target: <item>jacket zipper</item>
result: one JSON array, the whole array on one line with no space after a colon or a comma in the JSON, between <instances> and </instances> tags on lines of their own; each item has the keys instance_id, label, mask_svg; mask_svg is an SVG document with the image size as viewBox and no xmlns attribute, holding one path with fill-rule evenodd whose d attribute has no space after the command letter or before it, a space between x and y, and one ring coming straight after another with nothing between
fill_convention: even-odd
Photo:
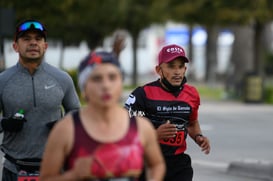
<instances>
[{"instance_id":1,"label":"jacket zipper","mask_svg":"<svg viewBox=\"0 0 273 181\"><path fill-rule=\"evenodd\" d=\"M34 78L32 75L32 82L33 96L33 102L35 108L36 106L36 100L35 89L34 82Z\"/></svg>"}]
</instances>

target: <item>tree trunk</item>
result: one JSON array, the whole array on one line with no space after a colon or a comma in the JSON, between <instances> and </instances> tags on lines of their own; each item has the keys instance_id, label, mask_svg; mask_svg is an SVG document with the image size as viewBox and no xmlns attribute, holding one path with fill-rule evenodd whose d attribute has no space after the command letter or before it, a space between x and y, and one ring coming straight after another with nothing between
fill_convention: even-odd
<instances>
[{"instance_id":1,"label":"tree trunk","mask_svg":"<svg viewBox=\"0 0 273 181\"><path fill-rule=\"evenodd\" d=\"M254 70L254 64L253 62L254 58L253 53L254 49L253 40L254 33L252 27L248 26L238 26L233 28L233 30L235 38L233 46L232 54L231 59L231 63L229 67L228 74L226 82L226 91L230 93L235 94L236 97L241 96L243 88L243 79L246 74Z\"/></svg>"},{"instance_id":2,"label":"tree trunk","mask_svg":"<svg viewBox=\"0 0 273 181\"><path fill-rule=\"evenodd\" d=\"M4 48L4 37L0 35L0 72L4 71L6 67L5 63Z\"/></svg>"},{"instance_id":3,"label":"tree trunk","mask_svg":"<svg viewBox=\"0 0 273 181\"><path fill-rule=\"evenodd\" d=\"M263 76L264 74L264 58L266 58L262 55L264 55L264 51L262 37L265 27L266 26L258 21L254 24L254 48L253 52L254 54L254 73L255 71L258 75Z\"/></svg>"},{"instance_id":4,"label":"tree trunk","mask_svg":"<svg viewBox=\"0 0 273 181\"><path fill-rule=\"evenodd\" d=\"M132 71L133 69L132 76L132 86L136 86L138 83L138 76L137 65L138 67L137 60L137 49L138 51L137 43L138 35L135 33L132 34L133 48L132 46L133 50L133 64Z\"/></svg>"},{"instance_id":5,"label":"tree trunk","mask_svg":"<svg viewBox=\"0 0 273 181\"><path fill-rule=\"evenodd\" d=\"M191 24L189 27L189 45L187 57L188 57L190 61L190 66L191 64L189 71L188 69L188 73L187 78L190 80L195 80L194 71L194 66L193 68L194 63L193 58L193 49L192 36L193 28Z\"/></svg>"},{"instance_id":6,"label":"tree trunk","mask_svg":"<svg viewBox=\"0 0 273 181\"><path fill-rule=\"evenodd\" d=\"M60 55L59 64L59 68L62 69L64 68L64 46L63 42L61 42L60 49Z\"/></svg>"},{"instance_id":7,"label":"tree trunk","mask_svg":"<svg viewBox=\"0 0 273 181\"><path fill-rule=\"evenodd\" d=\"M209 83L214 83L216 80L216 76L217 58L217 44L218 32L218 28L214 26L207 28L207 40L206 55L205 74L205 81Z\"/></svg>"}]
</instances>

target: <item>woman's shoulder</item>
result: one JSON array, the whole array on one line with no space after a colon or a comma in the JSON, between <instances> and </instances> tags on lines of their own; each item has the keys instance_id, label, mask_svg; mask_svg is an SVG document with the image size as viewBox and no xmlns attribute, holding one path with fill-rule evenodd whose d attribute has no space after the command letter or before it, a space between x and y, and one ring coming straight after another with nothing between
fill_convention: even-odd
<instances>
[{"instance_id":1,"label":"woman's shoulder","mask_svg":"<svg viewBox=\"0 0 273 181\"><path fill-rule=\"evenodd\" d=\"M51 132L52 135L58 139L66 139L70 137L70 135L74 135L72 134L73 132L73 120L72 113L70 113L66 115L60 120L58 121L57 122L54 126Z\"/></svg>"},{"instance_id":2,"label":"woman's shoulder","mask_svg":"<svg viewBox=\"0 0 273 181\"><path fill-rule=\"evenodd\" d=\"M135 119L136 119L139 131L141 134L145 135L145 137L149 135L154 134L155 130L155 129L152 124L146 117L136 116Z\"/></svg>"}]
</instances>

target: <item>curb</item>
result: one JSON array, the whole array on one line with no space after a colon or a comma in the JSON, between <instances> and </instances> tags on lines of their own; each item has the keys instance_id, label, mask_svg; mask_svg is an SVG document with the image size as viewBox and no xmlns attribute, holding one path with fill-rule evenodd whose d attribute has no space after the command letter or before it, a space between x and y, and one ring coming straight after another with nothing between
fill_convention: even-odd
<instances>
[{"instance_id":1,"label":"curb","mask_svg":"<svg viewBox=\"0 0 273 181\"><path fill-rule=\"evenodd\" d=\"M247 161L235 161L230 163L228 167L227 172L234 175L237 175L249 177L266 180L269 181L273 181L273 164L272 162L262 161L250 161L245 160Z\"/></svg>"}]
</instances>

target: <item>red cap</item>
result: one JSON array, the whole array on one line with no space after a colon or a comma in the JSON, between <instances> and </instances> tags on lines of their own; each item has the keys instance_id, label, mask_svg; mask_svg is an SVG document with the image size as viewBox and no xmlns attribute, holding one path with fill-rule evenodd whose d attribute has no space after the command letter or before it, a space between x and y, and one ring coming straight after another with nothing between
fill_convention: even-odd
<instances>
[{"instance_id":1,"label":"red cap","mask_svg":"<svg viewBox=\"0 0 273 181\"><path fill-rule=\"evenodd\" d=\"M185 52L183 48L175 44L171 44L171 45L164 46L159 53L158 58L158 65L162 64L163 63L167 63L179 57L181 57L183 58L185 62L189 62L189 60L186 56Z\"/></svg>"}]
</instances>

